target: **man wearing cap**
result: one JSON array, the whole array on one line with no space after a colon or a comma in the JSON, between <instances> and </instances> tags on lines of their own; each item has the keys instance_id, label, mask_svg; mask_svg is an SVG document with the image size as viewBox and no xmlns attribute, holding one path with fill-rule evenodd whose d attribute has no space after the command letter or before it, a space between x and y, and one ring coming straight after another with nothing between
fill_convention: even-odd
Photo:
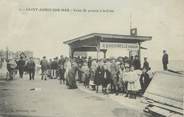
<instances>
[{"instance_id":1,"label":"man wearing cap","mask_svg":"<svg viewBox=\"0 0 184 117\"><path fill-rule=\"evenodd\" d=\"M143 69L146 69L147 72L149 69L149 64L147 60L147 57L144 57Z\"/></svg>"},{"instance_id":2,"label":"man wearing cap","mask_svg":"<svg viewBox=\"0 0 184 117\"><path fill-rule=\"evenodd\" d=\"M166 50L163 50L163 57L162 57L163 69L166 70L169 68L167 66L169 62L168 58L169 58L167 53Z\"/></svg>"},{"instance_id":3,"label":"man wearing cap","mask_svg":"<svg viewBox=\"0 0 184 117\"><path fill-rule=\"evenodd\" d=\"M40 62L42 74L41 79L42 81L43 79L46 80L47 79L47 75L46 77L47 73L48 65L48 60L47 62L45 55L42 60Z\"/></svg>"}]
</instances>

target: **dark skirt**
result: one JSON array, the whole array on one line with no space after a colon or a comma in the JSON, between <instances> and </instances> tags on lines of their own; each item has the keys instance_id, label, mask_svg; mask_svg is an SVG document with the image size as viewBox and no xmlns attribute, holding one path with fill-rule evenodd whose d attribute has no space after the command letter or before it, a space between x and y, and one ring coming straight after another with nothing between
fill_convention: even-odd
<instances>
[{"instance_id":1,"label":"dark skirt","mask_svg":"<svg viewBox=\"0 0 184 117\"><path fill-rule=\"evenodd\" d=\"M69 89L76 89L77 87L76 81L75 78L76 73L74 69L73 69L69 70L69 71L67 75L66 81L66 85L67 85Z\"/></svg>"},{"instance_id":2,"label":"dark skirt","mask_svg":"<svg viewBox=\"0 0 184 117\"><path fill-rule=\"evenodd\" d=\"M111 83L110 79L104 78L103 78L102 82L102 86L105 87L107 87L108 84Z\"/></svg>"}]
</instances>

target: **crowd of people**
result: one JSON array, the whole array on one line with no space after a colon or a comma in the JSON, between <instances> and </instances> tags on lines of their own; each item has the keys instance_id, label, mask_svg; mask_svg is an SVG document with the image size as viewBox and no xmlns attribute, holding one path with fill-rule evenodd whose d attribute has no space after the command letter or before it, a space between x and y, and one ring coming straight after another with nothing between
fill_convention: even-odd
<instances>
[{"instance_id":1,"label":"crowd of people","mask_svg":"<svg viewBox=\"0 0 184 117\"><path fill-rule=\"evenodd\" d=\"M65 57L61 55L60 58L56 57L48 61L45 55L40 61L41 70L41 74L40 78L41 80L54 79L58 79L60 84L66 85L69 89L73 89L77 88L77 82L83 84L85 88L90 88L98 93L101 88L103 94L115 93L116 95L120 94L125 94L126 97L136 98L137 95L142 95L145 91L153 77L153 73L146 58L144 58L144 62L142 67L138 56L130 57L131 58L126 57L110 58L97 60L90 57L89 58L85 57L75 57L73 58ZM29 75L29 79L34 81L36 69L36 64L31 56L27 61L21 56L19 60L8 59L7 64L7 69L9 73L9 79L13 79L18 70L20 78L22 78L26 71Z\"/></svg>"},{"instance_id":2,"label":"crowd of people","mask_svg":"<svg viewBox=\"0 0 184 117\"><path fill-rule=\"evenodd\" d=\"M20 59L7 58L9 59L1 59L0 64L0 69L1 67L0 73L5 75L6 79L8 80L12 80L14 79L16 74L19 73L19 77L22 78L24 77L22 76L26 73L29 74L30 78L30 80L34 80L35 74L36 65L34 59L33 61L33 57L30 57L29 60L26 60L22 57L18 58Z\"/></svg>"},{"instance_id":3,"label":"crowd of people","mask_svg":"<svg viewBox=\"0 0 184 117\"><path fill-rule=\"evenodd\" d=\"M46 80L48 76L51 79L59 79L61 84L65 84L67 85L69 89L73 89L77 88L76 80L77 81L83 84L85 88L90 88L98 93L99 89L100 88L101 88L103 93L106 94L111 93L115 93L117 96L119 93L126 94L125 97L136 97L137 94L143 94L148 86L150 82L153 77L153 73L146 58L144 58L144 62L142 67L138 56L132 57L130 59L127 57L110 58L97 60L90 57L89 58L83 57L69 58L61 56L60 58L55 57L53 61L51 59L48 63L46 57L44 56L40 63L41 65L42 74L42 78L44 77Z\"/></svg>"}]
</instances>

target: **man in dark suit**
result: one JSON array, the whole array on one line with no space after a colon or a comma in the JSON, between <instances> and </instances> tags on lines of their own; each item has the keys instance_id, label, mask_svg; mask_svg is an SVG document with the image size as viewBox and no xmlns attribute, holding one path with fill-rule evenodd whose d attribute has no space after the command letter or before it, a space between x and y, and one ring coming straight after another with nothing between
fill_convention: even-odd
<instances>
[{"instance_id":1,"label":"man in dark suit","mask_svg":"<svg viewBox=\"0 0 184 117\"><path fill-rule=\"evenodd\" d=\"M36 66L34 61L32 57L30 57L30 59L27 63L27 67L29 74L30 80L34 80L35 72L35 68Z\"/></svg>"},{"instance_id":2,"label":"man in dark suit","mask_svg":"<svg viewBox=\"0 0 184 117\"><path fill-rule=\"evenodd\" d=\"M169 58L167 53L166 50L163 50L163 55L162 59L163 67L164 70L168 70L168 67L167 66L169 62Z\"/></svg>"},{"instance_id":3,"label":"man in dark suit","mask_svg":"<svg viewBox=\"0 0 184 117\"><path fill-rule=\"evenodd\" d=\"M133 61L133 65L135 69L136 70L141 68L141 65L138 55L136 55L134 60Z\"/></svg>"},{"instance_id":4,"label":"man in dark suit","mask_svg":"<svg viewBox=\"0 0 184 117\"><path fill-rule=\"evenodd\" d=\"M18 62L18 66L20 78L23 78L23 76L25 68L25 61L22 56L21 58L20 56L20 60Z\"/></svg>"}]
</instances>

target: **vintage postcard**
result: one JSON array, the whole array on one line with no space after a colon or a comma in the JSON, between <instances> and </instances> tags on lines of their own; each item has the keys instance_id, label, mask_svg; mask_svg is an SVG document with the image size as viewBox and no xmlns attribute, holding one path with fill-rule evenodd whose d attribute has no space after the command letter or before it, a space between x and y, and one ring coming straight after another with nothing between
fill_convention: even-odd
<instances>
[{"instance_id":1,"label":"vintage postcard","mask_svg":"<svg viewBox=\"0 0 184 117\"><path fill-rule=\"evenodd\" d=\"M0 0L0 117L163 117L182 117L184 110L184 53L184 1L182 0L85 0Z\"/></svg>"}]
</instances>

